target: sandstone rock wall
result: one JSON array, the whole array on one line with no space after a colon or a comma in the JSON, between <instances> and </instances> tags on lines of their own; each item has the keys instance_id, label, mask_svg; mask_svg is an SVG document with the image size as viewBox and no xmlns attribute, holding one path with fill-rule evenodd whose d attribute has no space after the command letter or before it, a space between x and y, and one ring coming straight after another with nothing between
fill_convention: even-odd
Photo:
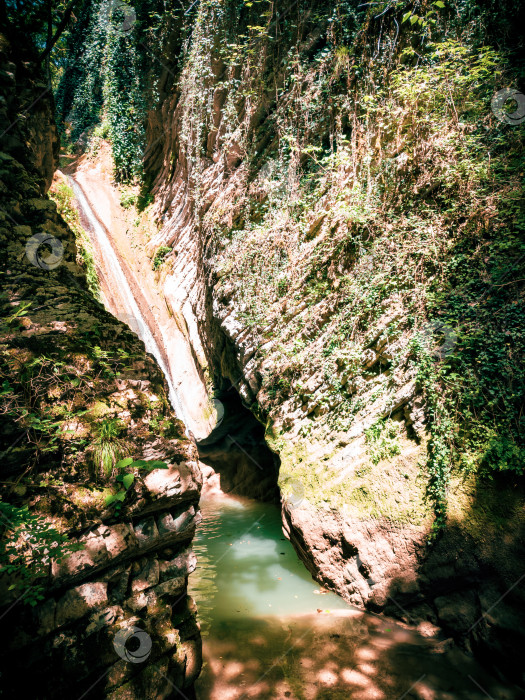
<instances>
[{"instance_id":1,"label":"sandstone rock wall","mask_svg":"<svg viewBox=\"0 0 525 700\"><path fill-rule=\"evenodd\" d=\"M0 156L0 272L2 284L1 369L3 387L1 445L2 502L17 508L24 508L81 547L64 558L51 561L44 550L39 553L36 579L20 589L17 573L0 573L2 638L1 691L3 697L57 698L61 697L172 698L183 692L189 698L201 665L201 644L194 603L187 595L187 578L197 565L190 545L200 516L198 504L202 482L196 450L168 403L165 379L137 336L103 309L88 292L84 272L77 263L74 236L46 195L56 163L58 142L49 90L43 82L32 50L0 34L0 129L2 133ZM119 511L105 504L105 497L118 486L111 475L102 478L96 450L102 443L116 455L167 462L168 468L146 472L138 470ZM112 425L119 435L104 443L102 427ZM7 519L2 520L2 537L8 536L15 526ZM25 605L36 585L40 592L31 606Z\"/></svg>"},{"instance_id":2,"label":"sandstone rock wall","mask_svg":"<svg viewBox=\"0 0 525 700\"><path fill-rule=\"evenodd\" d=\"M424 405L416 390L415 369L406 361L411 334L402 297L396 293L382 302L375 324L366 329L353 357L341 356L336 375L328 376L322 364L295 366L291 349L288 364L282 361L282 346L297 341L320 357L336 326L340 277L351 273L356 256L344 242L346 214L335 192L312 205L311 220L304 238L294 244L288 292L268 308L261 322L248 321L249 299L242 288L242 275L230 275L235 259L244 255L242 239L233 246L231 236L249 220L249 203L267 200L264 183L277 136L271 124L277 109L271 94L261 93L237 101L235 115L244 139L232 142L232 112L225 113L229 95L222 62L212 53L206 58L206 78L199 87L211 97L207 107L206 147L188 141L188 84L183 76L164 73L160 109L150 114L146 166L152 180L157 217L162 226L149 252L161 245L173 246L166 263L163 290L172 305L183 310L189 325L197 327L212 380L219 389L235 387L246 406L265 424L268 444L280 456L283 499L283 528L313 576L353 603L416 623L425 619L444 628L455 639L515 679L521 679L514 642L522 638L520 574L519 561L523 561L523 530L518 494L510 506L506 527L508 536L500 551L491 545L499 529L481 488L452 483L450 525L433 546L428 544L432 515L425 500L421 469L427 449ZM388 419L399 437L399 456L371 463L369 428ZM300 298L309 279L300 275L309 257L316 253L327 272L327 293L314 303ZM329 422L336 409L349 397L359 408L340 422ZM496 487L490 500L510 497L504 484ZM264 78L278 89L283 76L273 73ZM272 387L266 381L275 366L282 368ZM318 37L306 36L303 43L306 52ZM288 392L286 381L291 376L299 391ZM352 146L359 147L359 131L352 133ZM389 371L393 359L399 357L396 371ZM279 237L279 225L266 236ZM344 184L356 173L343 172ZM290 224L283 218L282 229Z\"/></svg>"}]
</instances>

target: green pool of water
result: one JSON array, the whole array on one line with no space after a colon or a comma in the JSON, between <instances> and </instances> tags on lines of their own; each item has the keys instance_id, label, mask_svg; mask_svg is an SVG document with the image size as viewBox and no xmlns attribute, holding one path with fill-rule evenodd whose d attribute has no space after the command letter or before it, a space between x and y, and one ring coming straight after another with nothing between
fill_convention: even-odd
<instances>
[{"instance_id":1,"label":"green pool of water","mask_svg":"<svg viewBox=\"0 0 525 700\"><path fill-rule=\"evenodd\" d=\"M385 617L367 614L348 605L335 594L322 592L301 563L282 533L279 509L272 505L222 496L205 498L201 502L203 518L193 543L198 560L197 570L189 577L189 593L196 601L203 642L203 668L195 686L197 700L395 700L400 697L415 700L517 700L522 694L501 684L457 648L424 637L418 632Z\"/></svg>"},{"instance_id":2,"label":"green pool of water","mask_svg":"<svg viewBox=\"0 0 525 700\"><path fill-rule=\"evenodd\" d=\"M314 582L282 532L280 512L275 505L224 496L201 500L202 521L198 528L193 547L198 559L198 570L190 576L190 595L196 599L203 636L207 635L219 623L230 620L234 621L251 617L293 615L316 612L319 608L328 609L349 608L348 604L333 593L320 594L319 585Z\"/></svg>"}]
</instances>

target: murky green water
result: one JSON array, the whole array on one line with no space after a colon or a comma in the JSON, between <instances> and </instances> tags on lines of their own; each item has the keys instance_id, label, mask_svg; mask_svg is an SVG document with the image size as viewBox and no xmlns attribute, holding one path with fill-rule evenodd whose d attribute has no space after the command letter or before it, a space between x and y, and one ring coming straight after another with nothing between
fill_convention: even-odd
<instances>
[{"instance_id":1,"label":"murky green water","mask_svg":"<svg viewBox=\"0 0 525 700\"><path fill-rule=\"evenodd\" d=\"M198 529L193 547L199 562L197 572L190 577L190 594L198 601L199 615L203 634L209 634L223 623L239 621L248 617L265 617L316 612L317 608L350 608L341 598L331 593L319 595L319 585L314 582L298 558L292 546L283 536L279 509L274 505L226 497L215 497L201 502L203 519Z\"/></svg>"},{"instance_id":2,"label":"murky green water","mask_svg":"<svg viewBox=\"0 0 525 700\"><path fill-rule=\"evenodd\" d=\"M524 697L520 692L501 685L469 658L448 643L437 643L387 618L366 614L351 607L333 593L322 593L298 559L292 547L282 534L279 510L275 506L227 497L203 498L201 504L203 519L194 542L199 567L190 577L189 592L197 602L203 640L204 665L196 686L198 700L392 700L399 698L427 700L513 700Z\"/></svg>"}]
</instances>

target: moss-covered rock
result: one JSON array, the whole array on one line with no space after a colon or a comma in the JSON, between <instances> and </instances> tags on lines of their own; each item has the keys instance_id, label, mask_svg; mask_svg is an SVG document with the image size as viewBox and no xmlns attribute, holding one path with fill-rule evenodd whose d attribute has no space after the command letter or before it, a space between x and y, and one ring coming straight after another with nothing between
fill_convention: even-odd
<instances>
[{"instance_id":1,"label":"moss-covered rock","mask_svg":"<svg viewBox=\"0 0 525 700\"><path fill-rule=\"evenodd\" d=\"M2 427L0 431L2 535L0 588L2 596L1 622L6 641L1 664L3 692L13 696L54 698L81 696L92 686L95 697L161 697L146 690L153 681L189 693L198 669L200 638L196 625L183 641L174 620L188 608L185 585L193 564L190 547L198 517L198 502L201 484L196 451L168 403L166 380L135 334L104 310L89 291L73 233L46 194L56 162L57 138L52 115L52 100L39 82L40 72L32 52L0 34L0 70L9 67L12 80L0 106L0 129L8 129L9 139L3 139L0 159L1 311L0 368ZM130 484L117 508L106 503L107 496L118 491L115 462L128 455L167 467L148 472L137 468L128 468ZM178 570L174 589L160 590L158 570ZM125 648L125 640L138 633L145 656L137 659ZM154 523L169 519L173 526L164 532ZM158 575L140 575L145 569Z\"/></svg>"}]
</instances>

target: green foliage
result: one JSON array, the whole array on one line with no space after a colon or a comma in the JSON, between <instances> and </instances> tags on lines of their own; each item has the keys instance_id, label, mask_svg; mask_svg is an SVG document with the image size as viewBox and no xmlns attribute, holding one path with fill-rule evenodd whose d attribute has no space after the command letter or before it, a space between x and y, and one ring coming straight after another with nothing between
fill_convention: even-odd
<instances>
[{"instance_id":1,"label":"green foliage","mask_svg":"<svg viewBox=\"0 0 525 700\"><path fill-rule=\"evenodd\" d=\"M14 322L27 314L32 305L32 301L22 301L18 306L14 308L13 313L1 321L7 326L10 326Z\"/></svg>"},{"instance_id":2,"label":"green foliage","mask_svg":"<svg viewBox=\"0 0 525 700\"><path fill-rule=\"evenodd\" d=\"M87 151L91 157L96 158L103 141L109 140L110 136L109 124L107 122L103 122L94 128L87 144Z\"/></svg>"},{"instance_id":3,"label":"green foliage","mask_svg":"<svg viewBox=\"0 0 525 700\"><path fill-rule=\"evenodd\" d=\"M62 180L53 184L49 192L49 197L56 203L58 212L73 231L74 231L77 248L77 263L85 270L88 286L95 299L100 300L101 296L100 286L97 274L93 250L89 237L86 233L80 222L78 211L74 205L75 197L72 189Z\"/></svg>"},{"instance_id":4,"label":"green foliage","mask_svg":"<svg viewBox=\"0 0 525 700\"><path fill-rule=\"evenodd\" d=\"M153 259L152 265L152 269L155 270L159 269L162 264L166 258L168 254L172 252L172 248L167 246L160 246L157 250Z\"/></svg>"},{"instance_id":5,"label":"green foliage","mask_svg":"<svg viewBox=\"0 0 525 700\"><path fill-rule=\"evenodd\" d=\"M441 0L437 0L432 3L432 8L427 11L424 15L419 15L411 10L407 11L403 16L402 21L403 23L409 21L411 25L417 25L424 30L436 24L437 19L438 10L445 8L445 3Z\"/></svg>"},{"instance_id":6,"label":"green foliage","mask_svg":"<svg viewBox=\"0 0 525 700\"><path fill-rule=\"evenodd\" d=\"M58 416L40 407L40 402L47 392L54 392L59 388L70 387L71 377L64 362L58 362L47 356L29 358L22 366L3 347L0 357L0 378L2 382L2 389L0 393L0 413L13 421L24 437L27 444L34 447L33 459L36 464L44 455L56 453L64 436L64 423L76 415L83 413L63 409Z\"/></svg>"},{"instance_id":7,"label":"green foliage","mask_svg":"<svg viewBox=\"0 0 525 700\"><path fill-rule=\"evenodd\" d=\"M64 18L66 9L70 4L70 0L6 0L2 4L2 20L9 27L10 39L15 44L20 42L25 49L34 48L41 55L47 47L49 35L53 38ZM52 61L48 56L45 62L46 76L52 86L56 87L60 72L58 64L65 51L66 39L68 32L68 25L66 25L65 32L59 35L52 52ZM33 48L27 45L33 43Z\"/></svg>"},{"instance_id":8,"label":"green foliage","mask_svg":"<svg viewBox=\"0 0 525 700\"><path fill-rule=\"evenodd\" d=\"M441 389L440 383L441 375L441 368L436 365L424 342L416 334L412 341L412 350L418 364L417 380L425 398L426 408L427 427L430 435L427 447L428 458L425 467L428 479L426 493L428 499L432 505L435 517L432 533L436 534L445 526L447 515L447 493L450 479L452 434L453 424L448 411L448 402Z\"/></svg>"},{"instance_id":9,"label":"green foliage","mask_svg":"<svg viewBox=\"0 0 525 700\"><path fill-rule=\"evenodd\" d=\"M115 508L115 512L118 516L122 508L128 492L129 492L137 477L136 473L132 472L128 472L123 474L117 474L115 481L116 491L105 498L105 502L107 506L111 505ZM118 461L114 466L113 471L131 469L142 470L149 472L158 469L168 469L167 463L160 460L134 460L131 456Z\"/></svg>"},{"instance_id":10,"label":"green foliage","mask_svg":"<svg viewBox=\"0 0 525 700\"><path fill-rule=\"evenodd\" d=\"M120 197L120 203L123 208L128 209L135 205L137 201L137 197L132 191L128 190L123 190Z\"/></svg>"},{"instance_id":11,"label":"green foliage","mask_svg":"<svg viewBox=\"0 0 525 700\"><path fill-rule=\"evenodd\" d=\"M197 221L209 237L210 264L218 279L217 292L234 301L254 337L255 361L268 355L263 374L262 412L289 398L321 419L314 424L343 431L375 400L386 395L391 378L417 375L419 388L425 397L428 438L427 497L436 517L436 532L447 518L447 488L453 468L490 476L502 470L519 477L523 471L524 327L522 290L525 216L523 209L523 126L510 128L495 121L490 106L492 95L503 86L518 85L523 74L513 68L506 51L516 39L517 0L411 3L358 4L342 0L329 7L323 2L301 0L292 12L278 12L270 2L202 0L191 4L177 16L180 54L169 65L176 65L181 121L180 144ZM165 21L145 17L141 1L136 7L140 21L129 36L119 36L112 19L104 21L98 3L82 31L91 38L79 52L81 66L99 67L99 76L80 80L71 110L79 135L93 115L108 122L119 178L132 180L139 173L145 113L156 95L144 88L144 57L139 41L146 27L166 27ZM235 176L246 178L235 201L203 208L203 173L216 154L225 160L227 173L243 160ZM393 456L398 449L392 421L381 421L365 434L373 463ZM431 319L455 329L455 348L442 356L417 334ZM310 405L303 381L321 369L324 383L319 403ZM361 358L376 342L387 352L369 369ZM399 304L399 317L377 330L383 315ZM156 251L152 266L158 270L170 249L165 246ZM154 171L141 191L148 197ZM217 103L222 119L217 128Z\"/></svg>"},{"instance_id":12,"label":"green foliage","mask_svg":"<svg viewBox=\"0 0 525 700\"><path fill-rule=\"evenodd\" d=\"M145 183L143 183L139 194L136 199L136 205L139 212L144 211L154 200L153 195L149 192L147 187Z\"/></svg>"},{"instance_id":13,"label":"green foliage","mask_svg":"<svg viewBox=\"0 0 525 700\"><path fill-rule=\"evenodd\" d=\"M145 102L144 97L145 87L142 81L140 67L140 58L133 38L116 31L110 22L106 39L106 58L103 94L113 152L113 156L118 180L128 182L136 179L142 174L142 153L144 149L144 138Z\"/></svg>"},{"instance_id":14,"label":"green foliage","mask_svg":"<svg viewBox=\"0 0 525 700\"><path fill-rule=\"evenodd\" d=\"M103 122L97 126L93 131L93 137L104 140L109 138L110 134L110 127L107 122Z\"/></svg>"},{"instance_id":15,"label":"green foliage","mask_svg":"<svg viewBox=\"0 0 525 700\"><path fill-rule=\"evenodd\" d=\"M156 99L157 81L164 62L156 55L170 24L181 12L182 8L175 1L166 3L161 0L137 0L132 4L136 19L128 31L120 31L124 17L119 5L107 0L86 0L80 10L79 15L67 38L67 55L60 63L61 76L56 93L57 112L62 133L66 140L82 150L89 146L96 151L100 139L109 139L112 144L116 181L131 182L143 178L142 159L145 143L145 126L146 112Z\"/></svg>"},{"instance_id":16,"label":"green foliage","mask_svg":"<svg viewBox=\"0 0 525 700\"><path fill-rule=\"evenodd\" d=\"M260 63L251 71L248 35L223 45L224 60L245 66L241 81L227 71L223 81L229 95L270 105L254 135L235 113L221 148L227 154L229 137L244 148L250 173L245 190L229 211L210 206L202 223L212 239L218 294L234 300L259 347L264 361L262 408L270 413L278 403L293 399L286 411L301 408L318 419L303 430L344 429L374 401L385 394L393 377L418 374L418 385L426 400L427 497L436 517L436 532L447 522L447 486L454 468L489 476L501 470L521 475L524 465L522 407L525 400L523 295L525 214L523 208L523 126L510 128L494 120L490 99L502 85L518 85L519 72L513 70L507 56L489 37L503 38L482 5L470 1L459 9L437 2L424 11L401 2L383 7L385 17L399 17L378 39L365 21L356 40L362 55L338 34L309 52L283 32L278 47L270 45L268 33L258 36ZM192 103L191 85L209 69L210 45L206 34L189 57L186 113L202 125L202 136L191 147L206 144L210 102L201 92ZM431 320L453 329L455 348L438 354L416 333ZM368 371L361 363L361 355L376 343L397 348ZM379 424L366 433L374 460L388 457L388 434L382 446ZM324 385L313 398L304 391L304 381L323 367ZM400 316L375 335L380 318L399 304ZM340 33L335 22L316 8L318 23ZM274 77L275 84L267 92L261 75ZM281 63L277 69L269 56L277 47ZM516 4L506 3L502 13L516 14ZM196 134L195 123L188 121L188 140ZM207 3L203 21L218 9ZM195 164L205 154L195 151ZM258 68L263 59L267 74Z\"/></svg>"},{"instance_id":17,"label":"green foliage","mask_svg":"<svg viewBox=\"0 0 525 700\"><path fill-rule=\"evenodd\" d=\"M96 426L97 434L93 444L93 461L102 479L108 479L113 475L115 462L128 452L129 448L124 440L120 438L124 427L120 420L116 418L105 418Z\"/></svg>"},{"instance_id":18,"label":"green foliage","mask_svg":"<svg viewBox=\"0 0 525 700\"><path fill-rule=\"evenodd\" d=\"M390 419L380 419L365 431L365 439L369 446L370 457L373 464L378 464L381 460L390 458L401 453L401 449L398 439L398 426Z\"/></svg>"},{"instance_id":19,"label":"green foliage","mask_svg":"<svg viewBox=\"0 0 525 700\"><path fill-rule=\"evenodd\" d=\"M83 4L78 21L71 30L71 34L67 43L67 55L63 61L61 78L55 94L58 123L63 135L71 142L86 147L88 143L88 134L99 124L103 101L102 89L103 85L103 74L102 69L105 59L105 46L107 27L107 20L102 10L104 6L103 0L89 0Z\"/></svg>"},{"instance_id":20,"label":"green foliage","mask_svg":"<svg viewBox=\"0 0 525 700\"><path fill-rule=\"evenodd\" d=\"M52 561L58 561L72 552L82 549L82 544L71 543L65 535L56 530L44 517L30 512L27 505L19 507L0 501L0 565L2 572L13 580L8 590L13 590L23 603L34 606L44 599L45 586L38 580L47 576Z\"/></svg>"},{"instance_id":21,"label":"green foliage","mask_svg":"<svg viewBox=\"0 0 525 700\"><path fill-rule=\"evenodd\" d=\"M15 431L31 449L27 470L51 455L59 455L66 446L69 452L75 452L83 443L82 439L72 434L73 430L64 428L71 420L77 420L88 411L72 407L75 395L92 391L94 379L101 381L114 379L126 365L131 355L119 349L116 354L91 345L96 328L92 328L87 335L85 348L75 344L74 351L67 352L57 346L50 349L51 355L33 355L25 350L22 359L5 345L0 345L0 413L12 423ZM120 441L118 424L109 420L100 424L94 447L98 467L101 472L108 469L110 456L125 448L125 443ZM22 317L19 308L8 318L13 326ZM81 348L85 359L79 366L75 361Z\"/></svg>"}]
</instances>

